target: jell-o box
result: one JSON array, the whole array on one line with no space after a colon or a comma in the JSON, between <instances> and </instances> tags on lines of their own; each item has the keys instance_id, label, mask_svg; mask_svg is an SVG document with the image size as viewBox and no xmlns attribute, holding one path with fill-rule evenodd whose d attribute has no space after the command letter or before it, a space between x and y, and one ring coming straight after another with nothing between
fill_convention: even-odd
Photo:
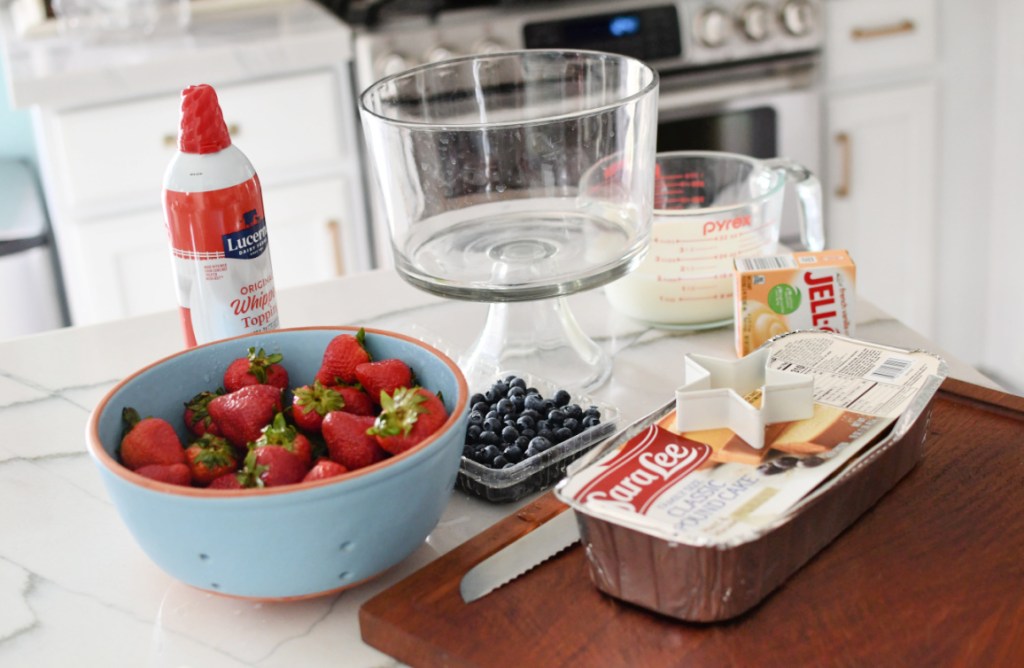
<instances>
[{"instance_id":1,"label":"jell-o box","mask_svg":"<svg viewBox=\"0 0 1024 668\"><path fill-rule=\"evenodd\" d=\"M773 337L791 331L814 329L841 334L852 334L854 330L855 283L856 267L846 250L825 250L817 252L797 252L783 255L739 258L735 260L734 284L735 340L737 354L743 357Z\"/></svg>"}]
</instances>

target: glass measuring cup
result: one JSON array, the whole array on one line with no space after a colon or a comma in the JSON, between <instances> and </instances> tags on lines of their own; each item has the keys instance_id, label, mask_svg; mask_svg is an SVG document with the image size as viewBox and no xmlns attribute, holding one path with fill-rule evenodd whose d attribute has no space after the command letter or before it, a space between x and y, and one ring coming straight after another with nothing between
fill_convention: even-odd
<instances>
[{"instance_id":1,"label":"glass measuring cup","mask_svg":"<svg viewBox=\"0 0 1024 668\"><path fill-rule=\"evenodd\" d=\"M656 156L654 210L651 241L645 258L636 270L604 288L613 307L634 318L665 328L697 329L721 326L731 321L733 310L733 269L735 258L777 253L786 183L792 183L798 196L801 242L806 250L821 250L825 247L820 182L806 167L786 158L760 160L743 155L720 152L680 151L661 153Z\"/></svg>"}]
</instances>

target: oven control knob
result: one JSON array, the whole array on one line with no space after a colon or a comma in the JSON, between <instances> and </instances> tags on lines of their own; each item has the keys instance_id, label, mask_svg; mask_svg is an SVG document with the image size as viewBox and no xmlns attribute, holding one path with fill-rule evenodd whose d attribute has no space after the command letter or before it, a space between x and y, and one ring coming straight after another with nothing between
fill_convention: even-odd
<instances>
[{"instance_id":1,"label":"oven control knob","mask_svg":"<svg viewBox=\"0 0 1024 668\"><path fill-rule=\"evenodd\" d=\"M703 10L697 15L695 26L695 36L705 47L714 48L722 46L730 36L730 18L728 12L716 7L711 7Z\"/></svg>"},{"instance_id":2,"label":"oven control knob","mask_svg":"<svg viewBox=\"0 0 1024 668\"><path fill-rule=\"evenodd\" d=\"M814 8L810 0L790 0L783 5L780 13L782 25L792 36L805 36L814 29L815 15Z\"/></svg>"},{"instance_id":3,"label":"oven control knob","mask_svg":"<svg viewBox=\"0 0 1024 668\"><path fill-rule=\"evenodd\" d=\"M376 62L375 70L380 77L387 77L404 71L412 67L416 64L413 60L397 52L389 52L381 56Z\"/></svg>"},{"instance_id":4,"label":"oven control knob","mask_svg":"<svg viewBox=\"0 0 1024 668\"><path fill-rule=\"evenodd\" d=\"M747 5L740 11L739 19L744 35L750 40L756 42L760 42L766 39L769 35L771 16L771 12L767 5L759 2L755 2Z\"/></svg>"},{"instance_id":5,"label":"oven control knob","mask_svg":"<svg viewBox=\"0 0 1024 668\"><path fill-rule=\"evenodd\" d=\"M435 63L455 57L458 55L455 51L441 44L435 46L426 52L423 57L423 63Z\"/></svg>"}]
</instances>

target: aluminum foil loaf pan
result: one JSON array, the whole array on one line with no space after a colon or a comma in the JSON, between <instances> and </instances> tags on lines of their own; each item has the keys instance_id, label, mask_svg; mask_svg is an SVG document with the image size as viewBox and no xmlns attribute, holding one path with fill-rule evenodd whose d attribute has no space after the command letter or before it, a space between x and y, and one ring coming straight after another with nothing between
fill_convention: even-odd
<instances>
[{"instance_id":1,"label":"aluminum foil loaf pan","mask_svg":"<svg viewBox=\"0 0 1024 668\"><path fill-rule=\"evenodd\" d=\"M771 426L763 450L753 449L727 429L684 432L676 428L676 412L685 406L672 400L616 434L570 467L554 493L576 512L593 582L603 593L682 621L712 622L734 618L757 605L873 505L919 462L922 455L933 398L947 373L945 361L933 354L871 344L825 332L800 330L768 341L767 366L814 377L814 416L805 420Z\"/></svg>"}]
</instances>

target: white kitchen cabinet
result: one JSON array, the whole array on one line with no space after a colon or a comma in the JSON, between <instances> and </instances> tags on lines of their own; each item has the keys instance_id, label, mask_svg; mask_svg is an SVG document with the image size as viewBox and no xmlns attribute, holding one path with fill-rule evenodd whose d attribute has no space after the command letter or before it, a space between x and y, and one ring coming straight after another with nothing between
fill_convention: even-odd
<instances>
[{"instance_id":1,"label":"white kitchen cabinet","mask_svg":"<svg viewBox=\"0 0 1024 668\"><path fill-rule=\"evenodd\" d=\"M937 86L933 82L886 89L836 95L828 100L827 119L830 135L829 181L826 187L827 213L826 221L829 246L848 249L857 264L858 292L917 330L928 331L932 325L931 282L936 235L935 216Z\"/></svg>"},{"instance_id":2,"label":"white kitchen cabinet","mask_svg":"<svg viewBox=\"0 0 1024 668\"><path fill-rule=\"evenodd\" d=\"M68 281L69 296L80 312L98 321L174 308L176 304L169 248L162 215L158 210L91 221L70 228L65 240L78 251L73 255L77 265L67 264L73 269L74 281ZM333 178L273 188L263 194L276 287L280 289L302 285L345 274L347 267L360 266L361 252L345 243L346 228L360 216L353 211L344 180Z\"/></svg>"},{"instance_id":3,"label":"white kitchen cabinet","mask_svg":"<svg viewBox=\"0 0 1024 668\"><path fill-rule=\"evenodd\" d=\"M934 258L938 235L936 198L939 156L939 83L935 70L937 62L937 8L935 0L833 0L827 4L825 112L827 132L824 188L826 229L829 246L848 249L857 265L858 292L913 328L930 335L934 328L935 274Z\"/></svg>"},{"instance_id":4,"label":"white kitchen cabinet","mask_svg":"<svg viewBox=\"0 0 1024 668\"><path fill-rule=\"evenodd\" d=\"M180 102L180 88L161 95L72 109L39 109L36 116L41 148L41 161L73 324L85 324L175 307L162 210L162 177L175 151ZM260 175L277 287L292 287L371 267L356 143L345 114L350 114L344 68L324 68L233 84L215 85L234 143L247 155Z\"/></svg>"}]
</instances>

